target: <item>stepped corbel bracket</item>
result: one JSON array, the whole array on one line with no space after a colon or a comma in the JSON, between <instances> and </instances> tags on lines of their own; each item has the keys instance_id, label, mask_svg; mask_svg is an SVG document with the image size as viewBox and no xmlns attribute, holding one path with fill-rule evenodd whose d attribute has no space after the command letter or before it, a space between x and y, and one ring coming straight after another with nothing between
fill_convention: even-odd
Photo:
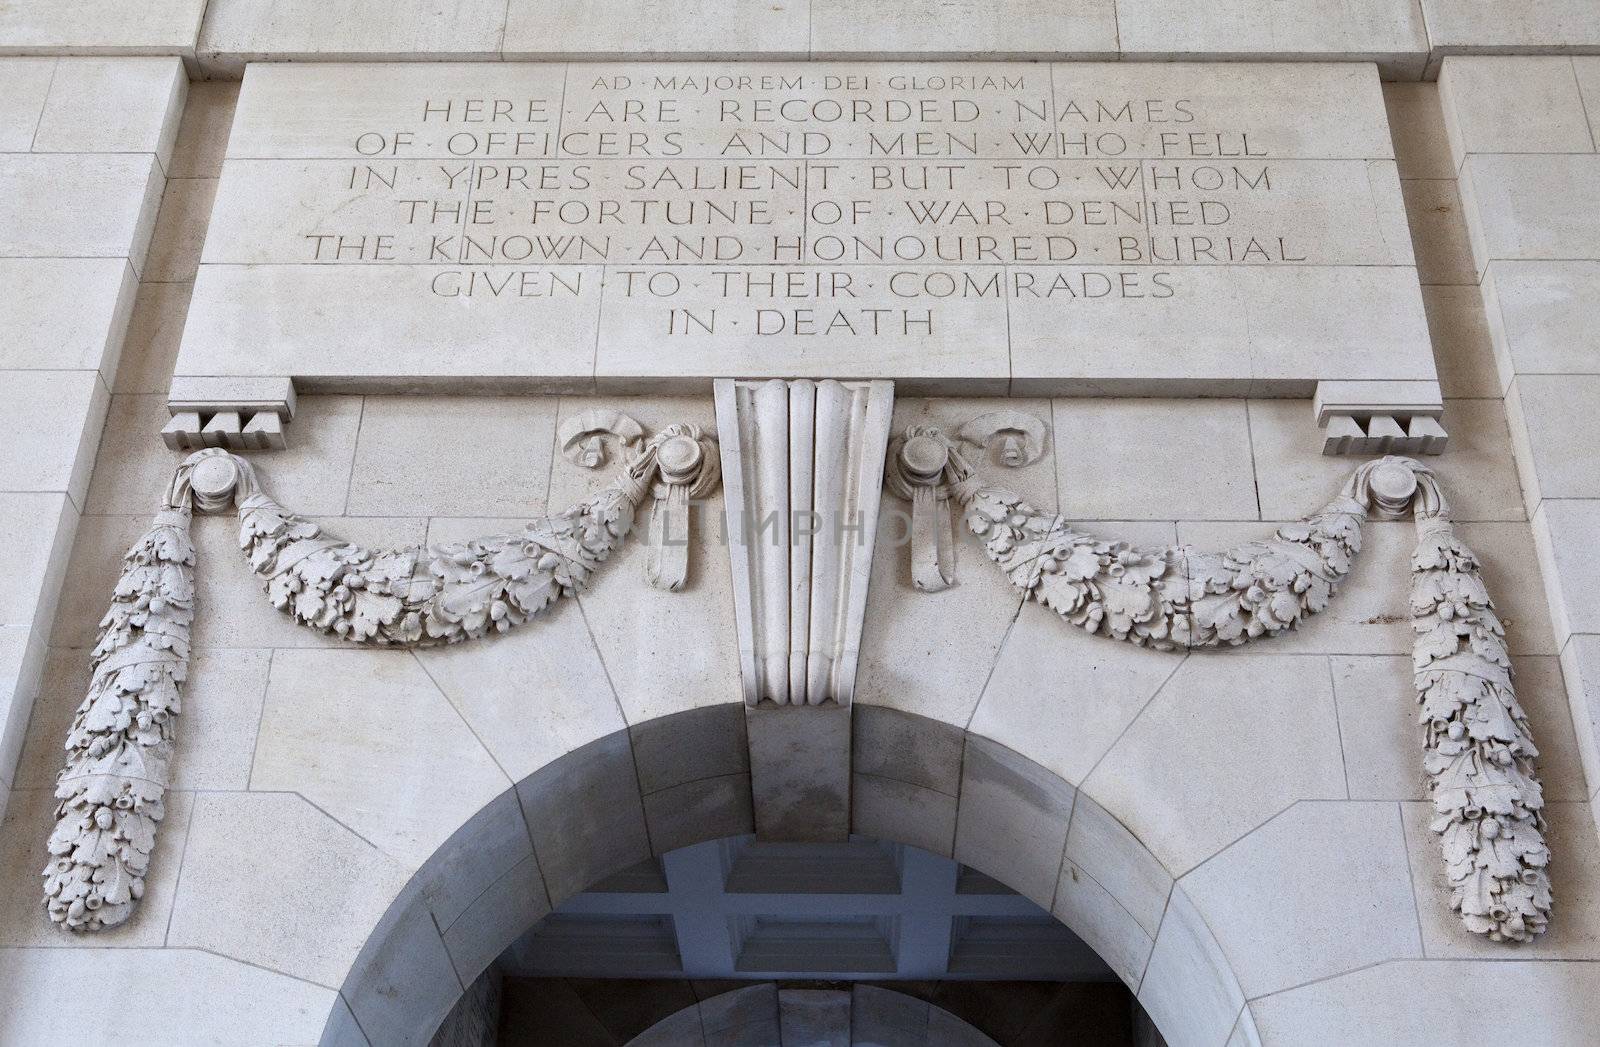
<instances>
[{"instance_id":1,"label":"stepped corbel bracket","mask_svg":"<svg viewBox=\"0 0 1600 1047\"><path fill-rule=\"evenodd\" d=\"M715 394L743 690L748 707L767 701L782 705L850 704L852 698L878 515L893 399L892 383L885 381L741 381L717 380Z\"/></svg>"},{"instance_id":2,"label":"stepped corbel bracket","mask_svg":"<svg viewBox=\"0 0 1600 1047\"><path fill-rule=\"evenodd\" d=\"M951 448L943 476L952 495L966 504L968 526L1015 585L1074 625L1113 638L1162 649L1197 649L1236 645L1287 631L1326 606L1359 552L1362 524L1371 516L1394 521L1411 512L1417 532L1410 582L1414 680L1424 744L1423 762L1452 894L1451 904L1469 930L1497 941L1530 941L1546 929L1551 908L1542 791L1532 763L1537 754L1525 712L1517 700L1502 626L1481 576L1479 559L1453 531L1445 500L1431 471L1411 458L1387 457L1358 466L1337 498L1301 523L1281 527L1273 538L1214 554L1184 546L1145 550L1075 531L1060 515L1039 511L1012 493L983 485L967 462Z\"/></svg>"},{"instance_id":3,"label":"stepped corbel bracket","mask_svg":"<svg viewBox=\"0 0 1600 1047\"><path fill-rule=\"evenodd\" d=\"M96 931L126 922L142 895L163 805L194 616L192 513L238 510L240 545L273 605L303 624L360 644L414 647L456 643L505 631L526 622L578 590L627 535L641 499L654 492L659 514L686 510L688 497L707 493L716 484L716 444L694 426L670 426L643 442L606 488L557 515L529 523L522 531L456 543L376 551L326 536L317 524L286 510L262 491L251 462L220 448L200 450L180 464L151 528L128 552L91 657L91 681L66 738L66 762L58 777L56 825L49 841L50 862L43 871L45 906L51 920L74 931ZM682 564L652 559L652 579L682 578Z\"/></svg>"}]
</instances>

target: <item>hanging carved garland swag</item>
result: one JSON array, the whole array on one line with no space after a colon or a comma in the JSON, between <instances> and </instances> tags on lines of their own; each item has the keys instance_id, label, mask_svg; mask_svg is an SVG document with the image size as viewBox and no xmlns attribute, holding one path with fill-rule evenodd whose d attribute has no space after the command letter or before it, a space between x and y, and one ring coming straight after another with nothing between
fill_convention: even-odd
<instances>
[{"instance_id":1,"label":"hanging carved garland swag","mask_svg":"<svg viewBox=\"0 0 1600 1047\"><path fill-rule=\"evenodd\" d=\"M891 491L913 502L913 576L919 588L937 590L952 583L949 503L956 502L988 555L1024 593L1088 632L1165 650L1235 645L1284 632L1325 607L1357 555L1364 521L1414 515L1418 536L1411 576L1414 669L1428 780L1455 908L1469 929L1497 941L1528 941L1545 930L1551 906L1541 790L1531 764L1537 752L1514 692L1504 637L1472 552L1453 534L1445 501L1431 472L1413 460L1391 457L1361 465L1324 510L1268 539L1216 554L1182 547L1146 551L1076 531L1063 519L981 481L963 454L937 428L913 427L890 448L885 480ZM671 518L718 482L716 443L693 426L671 426L644 442L605 490L520 532L442 546L377 552L333 539L263 494L248 461L219 449L200 450L181 465L152 527L130 550L91 658L92 681L69 732L44 887L49 918L76 931L98 930L125 922L141 896L165 790L194 613L191 513L238 509L241 547L274 606L306 625L362 644L416 646L461 642L518 626L579 589L630 531L638 504L652 494L648 576L659 588L681 588L685 564L662 536L683 533Z\"/></svg>"}]
</instances>

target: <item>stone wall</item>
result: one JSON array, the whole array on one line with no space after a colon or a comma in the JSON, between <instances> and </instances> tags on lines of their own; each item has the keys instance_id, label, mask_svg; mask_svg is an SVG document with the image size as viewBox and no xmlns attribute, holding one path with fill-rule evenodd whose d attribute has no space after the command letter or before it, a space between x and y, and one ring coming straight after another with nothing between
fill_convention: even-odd
<instances>
[{"instance_id":1,"label":"stone wall","mask_svg":"<svg viewBox=\"0 0 1600 1047\"><path fill-rule=\"evenodd\" d=\"M1452 446L1435 464L1507 624L1520 695L1541 750L1556 913L1535 943L1491 943L1467 932L1451 911L1420 769L1405 593L1410 523L1377 523L1342 595L1300 631L1239 650L1166 654L1119 645L1072 630L960 544L956 586L925 594L904 548L881 547L873 567L853 713L850 828L954 856L1054 911L1123 975L1173 1044L1585 1042L1598 983L1592 472L1584 420L1594 370L1591 62L1564 53L1600 47L1592 5L1571 0L1482 17L1474 2L999 5L948 24L950 9L676 5L669 30L620 8L534 19L524 5L124 4L0 8L0 375L12 441L0 465L8 569L1 779L12 795L0 830L0 1028L14 1042L420 1043L511 935L593 880L654 852L748 830L756 820L741 715L728 551L708 534L690 549L690 583L681 593L651 588L644 548L627 545L593 587L518 633L451 650L365 650L299 627L273 609L247 571L232 518L201 517L193 666L170 789L143 901L128 924L79 939L48 924L38 898L62 748L120 556L145 527L181 457L156 439L232 110L233 85L186 84L177 58L54 58L103 51L180 55L198 75L231 75L249 58L949 55L1375 59L1391 79L1419 80L1443 60L1442 86L1390 83L1396 154ZM343 537L378 545L460 540L575 502L604 482L556 449L559 423L592 408L621 408L652 429L715 419L709 397L312 395L301 398L289 450L255 456L263 484ZM1050 423L1048 453L1003 478L1090 530L1154 545L1230 546L1315 510L1337 491L1352 462L1326 457L1301 401L900 397L893 427L1018 406ZM1557 51L1537 58L1443 58L1460 52ZM84 986L115 986L114 1002L85 1005Z\"/></svg>"}]
</instances>

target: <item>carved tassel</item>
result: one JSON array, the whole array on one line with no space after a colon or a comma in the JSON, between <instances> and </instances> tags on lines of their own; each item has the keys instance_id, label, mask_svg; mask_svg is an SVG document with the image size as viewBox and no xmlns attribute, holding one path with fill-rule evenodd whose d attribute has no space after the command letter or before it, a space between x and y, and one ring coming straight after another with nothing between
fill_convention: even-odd
<instances>
[{"instance_id":1,"label":"carved tassel","mask_svg":"<svg viewBox=\"0 0 1600 1047\"><path fill-rule=\"evenodd\" d=\"M163 801L182 687L187 675L193 606L194 549L190 538L189 469L186 462L150 530L126 554L110 608L101 623L87 696L77 711L66 742L67 760L57 779L57 824L48 844L52 859L44 871L44 900L51 920L76 931L95 930L124 923L142 895L157 827L164 815Z\"/></svg>"},{"instance_id":2,"label":"carved tassel","mask_svg":"<svg viewBox=\"0 0 1600 1047\"><path fill-rule=\"evenodd\" d=\"M1436 815L1430 827L1439 835L1452 892L1451 903L1469 930L1497 941L1529 941L1547 929L1551 905L1542 790L1532 765L1537 753L1524 711L1516 699L1503 630L1481 577L1478 558L1454 533L1436 485L1424 473L1414 509L1419 540L1413 555L1410 603L1414 631L1414 669L1425 748L1424 766Z\"/></svg>"}]
</instances>

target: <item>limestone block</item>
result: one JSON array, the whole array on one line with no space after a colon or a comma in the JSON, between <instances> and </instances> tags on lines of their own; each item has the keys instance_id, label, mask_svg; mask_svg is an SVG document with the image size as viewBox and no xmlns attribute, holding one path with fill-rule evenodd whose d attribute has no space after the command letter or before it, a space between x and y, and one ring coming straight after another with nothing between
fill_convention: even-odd
<instances>
[{"instance_id":1,"label":"limestone block","mask_svg":"<svg viewBox=\"0 0 1600 1047\"><path fill-rule=\"evenodd\" d=\"M0 195L9 205L0 210L0 257L128 258L136 272L142 269L163 187L162 173L153 154L0 154Z\"/></svg>"},{"instance_id":2,"label":"limestone block","mask_svg":"<svg viewBox=\"0 0 1600 1047\"><path fill-rule=\"evenodd\" d=\"M849 830L852 834L906 843L946 857L952 855L957 819L958 802L955 795L893 779L855 772L851 778ZM868 708L857 703L856 709Z\"/></svg>"},{"instance_id":3,"label":"limestone block","mask_svg":"<svg viewBox=\"0 0 1600 1047\"><path fill-rule=\"evenodd\" d=\"M36 949L8 948L0 951L0 980L5 985L7 1036L21 1043L79 1042L84 1043L153 1043L194 1045L225 1042L315 1044L338 995L330 988L195 949L127 948ZM85 1007L76 1002L81 984L120 985L127 991L128 999L120 1007Z\"/></svg>"},{"instance_id":4,"label":"limestone block","mask_svg":"<svg viewBox=\"0 0 1600 1047\"><path fill-rule=\"evenodd\" d=\"M776 986L770 982L733 990L702 1000L699 1006L701 1023L706 1035L708 1047L747 1047L746 1033L742 1033L741 1027L771 1023L775 1026L779 1020L779 1000Z\"/></svg>"},{"instance_id":5,"label":"limestone block","mask_svg":"<svg viewBox=\"0 0 1600 1047\"><path fill-rule=\"evenodd\" d=\"M1298 800L1344 798L1346 791L1330 683L1325 658L1234 653L1188 657L1080 787L1142 839L1167 869L1181 874ZM1182 774L1174 773L1174 753L1181 754ZM1276 696L1271 702L1260 701L1262 693Z\"/></svg>"},{"instance_id":6,"label":"limestone block","mask_svg":"<svg viewBox=\"0 0 1600 1047\"><path fill-rule=\"evenodd\" d=\"M1582 764L1587 792L1591 800L1600 784L1600 637L1581 634L1570 637L1562 649L1560 661L1572 720L1576 735L1576 749Z\"/></svg>"},{"instance_id":7,"label":"limestone block","mask_svg":"<svg viewBox=\"0 0 1600 1047\"><path fill-rule=\"evenodd\" d=\"M341 985L340 994L363 1032L375 1043L424 1047L464 990L433 916L415 895L408 895L385 912Z\"/></svg>"},{"instance_id":8,"label":"limestone block","mask_svg":"<svg viewBox=\"0 0 1600 1047\"><path fill-rule=\"evenodd\" d=\"M195 279L217 183L215 179L169 179L164 193L143 275L148 281L189 282Z\"/></svg>"},{"instance_id":9,"label":"limestone block","mask_svg":"<svg viewBox=\"0 0 1600 1047\"><path fill-rule=\"evenodd\" d=\"M556 404L551 398L373 397L366 402L350 487L352 511L377 515L540 515L546 510L546 494L553 450ZM481 453L487 440L498 448L493 456Z\"/></svg>"},{"instance_id":10,"label":"limestone block","mask_svg":"<svg viewBox=\"0 0 1600 1047\"><path fill-rule=\"evenodd\" d=\"M625 723L580 609L568 600L552 608L530 627L499 636L487 643L455 645L416 652L418 661L511 779L517 782L551 761L587 743L623 728ZM494 533L496 529L476 525L468 537ZM430 534L430 541L446 540Z\"/></svg>"},{"instance_id":11,"label":"limestone block","mask_svg":"<svg viewBox=\"0 0 1600 1047\"><path fill-rule=\"evenodd\" d=\"M1304 64L1166 63L1121 62L1110 66L1066 61L1052 66L1054 84L1059 101L1082 99L1082 120L1067 109L1068 128L1095 123L1094 96L1169 98L1191 98L1193 111L1210 113L1217 126L1249 128L1252 149L1263 148L1274 157L1308 159L1355 159L1394 158L1394 148L1383 117L1382 84L1369 66L1345 62ZM1130 149L1126 155L1153 158L1173 155L1173 145L1189 156L1186 140L1162 139L1162 133L1187 124L1180 112L1159 107L1144 114L1150 119L1129 127ZM1306 121L1303 113L1316 109L1324 119ZM1341 100L1337 108L1325 105L1332 97ZM1208 15L1197 10L1186 17L1203 18ZM1159 6L1171 6L1170 0L1155 0ZM1143 20L1144 12L1133 12L1136 20Z\"/></svg>"},{"instance_id":12,"label":"limestone block","mask_svg":"<svg viewBox=\"0 0 1600 1047\"><path fill-rule=\"evenodd\" d=\"M1101 884L1118 905L1148 938L1153 939L1159 929L1174 879L1143 843L1109 812L1087 794L1080 791L1075 805L1064 854L1065 864ZM1070 876L1064 870L1061 890L1065 891Z\"/></svg>"},{"instance_id":13,"label":"limestone block","mask_svg":"<svg viewBox=\"0 0 1600 1047\"><path fill-rule=\"evenodd\" d=\"M533 858L531 839L519 800L514 790L508 789L490 801L459 826L414 875L407 889L421 898L441 930L448 929L511 871ZM521 875L540 880L536 891L540 905L548 906L537 866L531 871L524 869ZM509 926L499 929L506 937L499 948L503 949L521 929Z\"/></svg>"},{"instance_id":14,"label":"limestone block","mask_svg":"<svg viewBox=\"0 0 1600 1047\"><path fill-rule=\"evenodd\" d=\"M1470 285L1477 282L1469 238L1463 218L1457 184L1454 179L1408 179L1401 182L1412 244L1415 252L1418 278L1423 285Z\"/></svg>"},{"instance_id":15,"label":"limestone block","mask_svg":"<svg viewBox=\"0 0 1600 1047\"><path fill-rule=\"evenodd\" d=\"M7 391L8 453L0 467L0 490L68 492L76 505L84 506L95 449L98 445L109 399L105 385L95 371L0 371L0 385Z\"/></svg>"},{"instance_id":16,"label":"limestone block","mask_svg":"<svg viewBox=\"0 0 1600 1047\"><path fill-rule=\"evenodd\" d=\"M80 0L64 4L9 4L0 11L0 54L59 53L117 55L193 55L206 0L160 0L135 7L110 0Z\"/></svg>"},{"instance_id":17,"label":"limestone block","mask_svg":"<svg viewBox=\"0 0 1600 1047\"><path fill-rule=\"evenodd\" d=\"M470 815L509 787L510 781L408 651L276 651L250 779L253 790L295 790L407 867L419 867ZM348 681L330 694L329 680ZM374 718L372 710L382 707L383 716Z\"/></svg>"},{"instance_id":18,"label":"limestone block","mask_svg":"<svg viewBox=\"0 0 1600 1047\"><path fill-rule=\"evenodd\" d=\"M1308 60L1331 58L1376 61L1387 79L1420 79L1428 52L1426 28L1418 1L1364 0L1332 7L1307 0L1290 4L1240 0L1200 7L1171 0L1120 0L1117 9L1120 42L1125 59L1162 60L1177 58Z\"/></svg>"},{"instance_id":19,"label":"limestone block","mask_svg":"<svg viewBox=\"0 0 1600 1047\"><path fill-rule=\"evenodd\" d=\"M1600 257L1600 215L1595 209L1569 206L1573 200L1591 199L1600 189L1600 154L1513 155L1474 155L1469 156L1463 165L1460 187L1476 269L1480 274L1492 260L1590 260Z\"/></svg>"},{"instance_id":20,"label":"limestone block","mask_svg":"<svg viewBox=\"0 0 1600 1047\"><path fill-rule=\"evenodd\" d=\"M1468 155L1490 153L1593 153L1595 149L1571 57L1529 56L1508 57L1456 56L1445 59L1437 83L1453 164L1458 170Z\"/></svg>"},{"instance_id":21,"label":"limestone block","mask_svg":"<svg viewBox=\"0 0 1600 1047\"><path fill-rule=\"evenodd\" d=\"M382 853L299 796L288 793L201 793L197 794L167 941L170 946L199 948L325 985L339 985L361 948L410 875L410 870ZM240 860L240 840L272 841L259 862Z\"/></svg>"},{"instance_id":22,"label":"limestone block","mask_svg":"<svg viewBox=\"0 0 1600 1047\"><path fill-rule=\"evenodd\" d=\"M1577 50L1600 45L1600 12L1582 0L1552 0L1534 5L1517 5L1508 7L1471 0L1422 0L1429 36L1436 53L1449 54L1467 51L1515 53L1519 51Z\"/></svg>"},{"instance_id":23,"label":"limestone block","mask_svg":"<svg viewBox=\"0 0 1600 1047\"><path fill-rule=\"evenodd\" d=\"M1600 989L1600 973L1593 964L1544 964L1503 958L1481 961L1398 961L1307 985L1252 1002L1251 1007L1263 1043L1307 1047L1339 1042L1380 1043L1393 1047L1431 1047L1438 1044L1501 1040L1561 1047L1579 1047L1592 1039L1592 1015L1589 1002ZM1539 1000L1537 1008L1506 1007L1507 999Z\"/></svg>"},{"instance_id":24,"label":"limestone block","mask_svg":"<svg viewBox=\"0 0 1600 1047\"><path fill-rule=\"evenodd\" d=\"M749 773L749 758L742 707L735 702L685 711L635 724L629 730L641 790L646 795L699 780Z\"/></svg>"},{"instance_id":25,"label":"limestone block","mask_svg":"<svg viewBox=\"0 0 1600 1047\"><path fill-rule=\"evenodd\" d=\"M618 732L587 745L555 761L516 784L552 905L556 906L604 877L652 856L631 751L626 735Z\"/></svg>"},{"instance_id":26,"label":"limestone block","mask_svg":"<svg viewBox=\"0 0 1600 1047\"><path fill-rule=\"evenodd\" d=\"M1551 802L1546 804L1547 836L1551 850L1550 881L1557 908L1547 931L1515 953L1518 959L1592 960L1600 956L1600 846L1587 802ZM1403 809L1423 944L1428 958L1463 959L1469 958L1500 959L1505 955L1491 941L1467 931L1449 907L1451 888L1438 854L1438 840L1428 826L1434 816L1431 803L1405 803ZM1544 760L1541 755L1540 770L1544 777Z\"/></svg>"},{"instance_id":27,"label":"limestone block","mask_svg":"<svg viewBox=\"0 0 1600 1047\"><path fill-rule=\"evenodd\" d=\"M837 704L781 706L768 702L745 708L750 751L750 778L757 834L765 840L839 842L848 836L851 815L850 798L851 707Z\"/></svg>"},{"instance_id":28,"label":"limestone block","mask_svg":"<svg viewBox=\"0 0 1600 1047\"><path fill-rule=\"evenodd\" d=\"M353 265L201 266L176 373L192 375L288 375L323 389L402 390L416 383L396 381L395 376L431 373L462 359L463 329L471 328L472 361L459 381L429 387L460 392L483 391L493 384L499 392L585 390L590 386L601 289L600 267L537 268L484 273L446 267ZM299 304L311 299L340 303L339 309L307 310ZM492 384L483 380L489 374L505 379Z\"/></svg>"},{"instance_id":29,"label":"limestone block","mask_svg":"<svg viewBox=\"0 0 1600 1047\"><path fill-rule=\"evenodd\" d=\"M749 772L696 779L643 795L643 804L652 850L658 855L706 840L751 834L757 829L753 807L752 776Z\"/></svg>"},{"instance_id":30,"label":"limestone block","mask_svg":"<svg viewBox=\"0 0 1600 1047\"><path fill-rule=\"evenodd\" d=\"M1074 795L1074 787L1005 747L976 736L969 736L964 761L954 858L999 879L1047 910L1055 898Z\"/></svg>"},{"instance_id":31,"label":"limestone block","mask_svg":"<svg viewBox=\"0 0 1600 1047\"><path fill-rule=\"evenodd\" d=\"M1181 886L1175 886L1143 979L1137 991L1137 1000L1172 1043L1221 1043L1234 1026L1245 1000L1228 960L1204 918Z\"/></svg>"},{"instance_id":32,"label":"limestone block","mask_svg":"<svg viewBox=\"0 0 1600 1047\"><path fill-rule=\"evenodd\" d=\"M1247 997L1253 997L1386 960L1421 957L1406 841L1396 803L1298 803L1183 878L1182 891L1204 912ZM1448 915L1448 905L1434 907ZM1292 923L1293 935L1282 933Z\"/></svg>"},{"instance_id":33,"label":"limestone block","mask_svg":"<svg viewBox=\"0 0 1600 1047\"><path fill-rule=\"evenodd\" d=\"M959 793L965 734L957 727L891 708L861 704L854 706L853 743L853 769L856 773L894 780L953 796Z\"/></svg>"},{"instance_id":34,"label":"limestone block","mask_svg":"<svg viewBox=\"0 0 1600 1047\"><path fill-rule=\"evenodd\" d=\"M1600 327L1594 320L1600 313L1600 261L1496 261L1489 264L1482 286L1484 306L1504 385L1509 385L1512 373L1569 374L1592 372L1600 355Z\"/></svg>"},{"instance_id":35,"label":"limestone block","mask_svg":"<svg viewBox=\"0 0 1600 1047\"><path fill-rule=\"evenodd\" d=\"M55 820L54 781L45 788L13 789L0 836L0 932L8 946L82 951L83 939L65 933L46 918L40 901L39 872L52 862L47 846ZM169 789L164 799L166 813L158 834L143 897L132 916L116 930L116 943L121 946L159 946L164 943L183 857L193 793ZM7 1035L15 1035L8 1025Z\"/></svg>"},{"instance_id":36,"label":"limestone block","mask_svg":"<svg viewBox=\"0 0 1600 1047\"><path fill-rule=\"evenodd\" d=\"M897 840L948 856L953 845L965 734L958 727L885 707L858 703L853 705L852 749L851 832L865 836Z\"/></svg>"},{"instance_id":37,"label":"limestone block","mask_svg":"<svg viewBox=\"0 0 1600 1047\"><path fill-rule=\"evenodd\" d=\"M820 57L921 58L941 55L966 60L974 58L1066 57L1115 58L1118 51L1116 13L1112 0L1077 0L1064 4L1033 0L1008 0L996 4L952 5L925 0L882 7L865 7L855 0L815 0L811 5L810 46L813 54Z\"/></svg>"},{"instance_id":38,"label":"limestone block","mask_svg":"<svg viewBox=\"0 0 1600 1047\"><path fill-rule=\"evenodd\" d=\"M53 618L80 516L69 497L64 493L0 493L0 532L12 537L0 546L0 575L10 580L0 601L0 625L27 625L43 631Z\"/></svg>"},{"instance_id":39,"label":"limestone block","mask_svg":"<svg viewBox=\"0 0 1600 1047\"><path fill-rule=\"evenodd\" d=\"M177 354L192 289L192 284L147 284L139 285L135 294L112 390L117 394L157 394L167 390ZM131 283L135 283L131 269L125 266Z\"/></svg>"},{"instance_id":40,"label":"limestone block","mask_svg":"<svg viewBox=\"0 0 1600 1047\"><path fill-rule=\"evenodd\" d=\"M0 300L0 328L7 332L0 345L0 368L101 371L109 381L117 372L138 279L125 259L57 259L0 259L0 284L9 290Z\"/></svg>"},{"instance_id":41,"label":"limestone block","mask_svg":"<svg viewBox=\"0 0 1600 1047\"><path fill-rule=\"evenodd\" d=\"M1005 638L968 729L1020 752L1075 785L1080 783L1183 660L1182 654L1143 650L1067 627L1052 610L1034 601L1025 602ZM1105 536L1130 541L1137 531L1122 524L1101 526ZM1150 544L1160 547L1173 544L1170 535Z\"/></svg>"},{"instance_id":42,"label":"limestone block","mask_svg":"<svg viewBox=\"0 0 1600 1047\"><path fill-rule=\"evenodd\" d=\"M60 58L33 141L31 151L43 153L155 153L164 172L169 165L189 82L181 61L175 57L113 58Z\"/></svg>"},{"instance_id":43,"label":"limestone block","mask_svg":"<svg viewBox=\"0 0 1600 1047\"><path fill-rule=\"evenodd\" d=\"M1137 987L1144 974L1154 942L1153 938L1111 894L1100 882L1069 861L1063 865L1052 908L1052 915L1065 924L1098 954L1128 986Z\"/></svg>"},{"instance_id":44,"label":"limestone block","mask_svg":"<svg viewBox=\"0 0 1600 1047\"><path fill-rule=\"evenodd\" d=\"M445 6L413 0L384 4L374 0L330 6L302 1L265 8L248 0L216 0L207 5L195 49L203 69L216 74L237 76L247 62L262 59L309 61L421 59L487 59L497 56L507 8L496 0L457 0Z\"/></svg>"},{"instance_id":45,"label":"limestone block","mask_svg":"<svg viewBox=\"0 0 1600 1047\"><path fill-rule=\"evenodd\" d=\"M1447 398L1493 399L1503 396L1505 389L1495 357L1495 349L1479 288L1467 286L1427 286L1421 291L1442 393ZM1504 263L1510 265L1541 264L1537 263Z\"/></svg>"},{"instance_id":46,"label":"limestone block","mask_svg":"<svg viewBox=\"0 0 1600 1047\"><path fill-rule=\"evenodd\" d=\"M1595 412L1600 409L1600 374L1576 375L1521 374L1515 380L1507 398L1507 411L1516 425L1510 430L1528 505L1535 506L1544 498L1600 498L1600 472L1594 465L1600 454L1600 433L1594 425Z\"/></svg>"},{"instance_id":47,"label":"limestone block","mask_svg":"<svg viewBox=\"0 0 1600 1047\"><path fill-rule=\"evenodd\" d=\"M1242 400L1083 400L1064 398L1054 401L1054 425L1061 514L1072 520L1170 519L1181 505L1181 515L1195 519L1252 519L1258 514L1248 451L1250 436L1245 404Z\"/></svg>"},{"instance_id":48,"label":"limestone block","mask_svg":"<svg viewBox=\"0 0 1600 1047\"><path fill-rule=\"evenodd\" d=\"M1159 396L1188 395L1242 396L1248 393L1309 396L1318 378L1433 379L1434 371L1421 300L1408 268L1294 266L1278 267L1175 266L1171 271L1172 294L1131 282L1125 293L1142 298L1138 311L1106 309L1102 290L1066 311L1042 299L1024 297L1011 302L1012 394ZM1083 275L1072 269L1016 269L1041 289L1060 278L1070 286ZM1171 351L1175 331L1182 331L1183 355ZM1347 308L1350 301L1362 301L1361 311ZM1249 360L1247 372L1241 367L1241 353Z\"/></svg>"},{"instance_id":49,"label":"limestone block","mask_svg":"<svg viewBox=\"0 0 1600 1047\"><path fill-rule=\"evenodd\" d=\"M1437 84L1425 82L1418 83L1388 82L1381 86L1399 174L1402 179L1427 178L1455 178L1457 166L1451 162L1448 139L1444 131Z\"/></svg>"},{"instance_id":50,"label":"limestone block","mask_svg":"<svg viewBox=\"0 0 1600 1047\"><path fill-rule=\"evenodd\" d=\"M1449 400L1440 421L1450 436L1449 451L1428 461L1449 498L1453 519L1460 521L1518 521L1526 519L1516 468L1509 451L1509 431L1500 403L1489 400ZM1351 468L1348 460L1321 455L1317 431L1305 422L1305 404L1293 401L1252 400L1249 405L1250 430L1254 452L1254 482L1263 520L1295 520L1320 508L1340 487ZM1375 580L1354 584L1404 588L1399 577L1366 574L1361 565L1362 577Z\"/></svg>"},{"instance_id":51,"label":"limestone block","mask_svg":"<svg viewBox=\"0 0 1600 1047\"><path fill-rule=\"evenodd\" d=\"M509 945L508 939L522 929L530 928L550 910L536 860L531 856L517 864L476 898L456 920L443 928L442 937L462 984L469 984Z\"/></svg>"},{"instance_id":52,"label":"limestone block","mask_svg":"<svg viewBox=\"0 0 1600 1047\"><path fill-rule=\"evenodd\" d=\"M808 54L808 8L804 0L787 0L757 5L728 0L692 0L686 3L668 3L663 0L639 0L633 3L596 8L576 0L557 0L553 3L514 0L507 7L502 57L508 61L552 58L633 59L650 56L678 59L701 57L727 60L746 57L805 58Z\"/></svg>"},{"instance_id":53,"label":"limestone block","mask_svg":"<svg viewBox=\"0 0 1600 1047\"><path fill-rule=\"evenodd\" d=\"M1600 501L1582 500L1550 500L1542 503L1532 516L1532 534L1549 602L1549 615L1554 631L1554 641L1559 651L1572 633L1600 633L1600 558L1593 554L1600 545Z\"/></svg>"},{"instance_id":54,"label":"limestone block","mask_svg":"<svg viewBox=\"0 0 1600 1047\"><path fill-rule=\"evenodd\" d=\"M30 150L57 61L53 58L0 58L0 152L26 152Z\"/></svg>"}]
</instances>

